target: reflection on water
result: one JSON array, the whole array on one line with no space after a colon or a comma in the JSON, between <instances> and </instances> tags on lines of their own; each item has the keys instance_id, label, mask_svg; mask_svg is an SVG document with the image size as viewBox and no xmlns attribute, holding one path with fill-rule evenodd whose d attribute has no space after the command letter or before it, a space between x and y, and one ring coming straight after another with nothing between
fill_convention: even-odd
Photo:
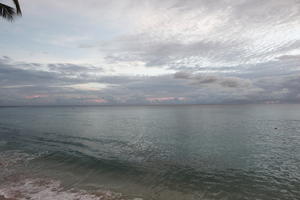
<instances>
[{"instance_id":1,"label":"reflection on water","mask_svg":"<svg viewBox=\"0 0 300 200\"><path fill-rule=\"evenodd\" d=\"M10 177L16 174L21 174L31 181L42 178L53 181L59 181L60 187L64 189L65 195L73 189L81 191L75 195L85 195L87 191L113 191L112 195L121 193L124 199L144 198L148 199L295 199L300 196L300 114L298 105L256 105L236 106L163 106L129 107L53 107L23 108L0 108L0 168L8 170L13 169L14 173L0 173L0 179L10 182ZM23 159L24 155L29 155L25 162L18 162ZM18 157L22 158L17 162L12 160ZM13 151L17 156L11 156Z\"/></svg>"}]
</instances>

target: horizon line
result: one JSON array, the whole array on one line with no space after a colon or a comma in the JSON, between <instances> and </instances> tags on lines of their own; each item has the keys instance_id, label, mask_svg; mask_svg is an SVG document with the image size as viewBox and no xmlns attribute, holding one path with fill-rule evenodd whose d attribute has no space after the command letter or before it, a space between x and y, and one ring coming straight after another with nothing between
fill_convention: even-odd
<instances>
[{"instance_id":1,"label":"horizon line","mask_svg":"<svg viewBox=\"0 0 300 200\"><path fill-rule=\"evenodd\" d=\"M190 104L116 104L88 105L81 105L77 104L71 105L60 105L56 104L50 105L52 104L38 105L0 105L0 108L9 107L125 107L144 106L203 106L208 105L206 106L213 105L217 106L224 105L300 105L300 102L290 103L282 103L278 102L280 103L219 103L213 104L215 103L210 103L204 104L206 103Z\"/></svg>"}]
</instances>

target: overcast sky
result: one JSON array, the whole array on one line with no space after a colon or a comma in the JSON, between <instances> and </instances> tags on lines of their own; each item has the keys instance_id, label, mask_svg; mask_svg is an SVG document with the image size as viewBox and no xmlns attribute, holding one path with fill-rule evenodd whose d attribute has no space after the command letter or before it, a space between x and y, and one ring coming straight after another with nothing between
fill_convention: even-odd
<instances>
[{"instance_id":1,"label":"overcast sky","mask_svg":"<svg viewBox=\"0 0 300 200\"><path fill-rule=\"evenodd\" d=\"M147 0L65 0L61 1L45 0L20 0L24 16L16 19L13 23L0 19L0 105L91 105L114 104L189 104L258 103L300 103L300 0ZM0 1L9 4L9 0Z\"/></svg>"}]
</instances>

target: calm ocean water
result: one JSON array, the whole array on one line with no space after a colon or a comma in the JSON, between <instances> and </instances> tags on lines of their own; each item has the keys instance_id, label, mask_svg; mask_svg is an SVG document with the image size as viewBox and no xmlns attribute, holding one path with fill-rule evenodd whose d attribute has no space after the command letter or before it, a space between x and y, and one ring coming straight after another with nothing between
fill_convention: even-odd
<instances>
[{"instance_id":1,"label":"calm ocean water","mask_svg":"<svg viewBox=\"0 0 300 200\"><path fill-rule=\"evenodd\" d=\"M206 106L149 106L107 107L20 107L0 108L0 198L65 199L135 199L172 200L217 199L240 200L246 199L277 200L285 200L300 199L300 105L224 105Z\"/></svg>"}]
</instances>

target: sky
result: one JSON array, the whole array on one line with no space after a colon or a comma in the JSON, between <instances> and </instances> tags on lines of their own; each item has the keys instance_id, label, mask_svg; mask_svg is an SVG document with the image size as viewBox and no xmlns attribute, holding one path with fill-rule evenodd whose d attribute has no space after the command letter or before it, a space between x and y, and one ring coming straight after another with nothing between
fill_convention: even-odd
<instances>
[{"instance_id":1,"label":"sky","mask_svg":"<svg viewBox=\"0 0 300 200\"><path fill-rule=\"evenodd\" d=\"M13 23L0 18L0 106L21 105L78 105L193 104L300 103L300 0L162 0L66 0L62 1L42 0L20 0L23 16L16 18ZM10 0L0 0L1 3L11 4Z\"/></svg>"}]
</instances>

